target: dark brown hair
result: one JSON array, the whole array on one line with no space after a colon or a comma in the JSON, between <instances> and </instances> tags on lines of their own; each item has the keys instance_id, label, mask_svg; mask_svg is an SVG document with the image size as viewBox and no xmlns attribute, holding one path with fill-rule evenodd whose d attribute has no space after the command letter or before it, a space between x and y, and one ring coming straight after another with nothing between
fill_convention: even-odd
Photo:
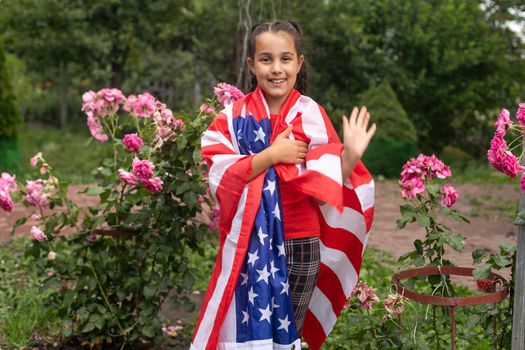
<instances>
[{"instance_id":1,"label":"dark brown hair","mask_svg":"<svg viewBox=\"0 0 525 350\"><path fill-rule=\"evenodd\" d=\"M303 56L304 49L303 44L302 31L298 24L292 21L285 21L277 20L272 22L260 23L253 26L248 41L248 56L254 61L255 49L255 42L257 35L267 32L277 33L277 32L282 31L288 33L294 40L295 47L298 57ZM295 87L300 93L304 95L308 93L307 78L307 70L306 61L304 61L299 72L298 71ZM251 87L252 91L257 87L257 78L252 74Z\"/></svg>"}]
</instances>

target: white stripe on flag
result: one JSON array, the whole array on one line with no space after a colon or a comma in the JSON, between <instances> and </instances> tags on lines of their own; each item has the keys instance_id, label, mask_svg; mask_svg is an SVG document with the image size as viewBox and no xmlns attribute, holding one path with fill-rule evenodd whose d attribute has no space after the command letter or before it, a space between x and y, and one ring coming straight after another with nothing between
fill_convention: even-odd
<instances>
[{"instance_id":1,"label":"white stripe on flag","mask_svg":"<svg viewBox=\"0 0 525 350\"><path fill-rule=\"evenodd\" d=\"M274 343L272 339L266 339L264 340L258 340L250 341L242 343L219 343L217 349L218 350L265 350L269 349L280 350L301 349L301 342L298 338L294 343L290 344L282 344Z\"/></svg>"},{"instance_id":2,"label":"white stripe on flag","mask_svg":"<svg viewBox=\"0 0 525 350\"><path fill-rule=\"evenodd\" d=\"M212 162L209 172L208 182L210 187L210 190L216 201L216 192L219 185L224 174L230 166L240 159L245 157L244 155L232 154L220 154L214 156L211 158Z\"/></svg>"},{"instance_id":3,"label":"white stripe on flag","mask_svg":"<svg viewBox=\"0 0 525 350\"><path fill-rule=\"evenodd\" d=\"M371 180L368 184L364 184L359 186L355 188L355 191L358 197L361 204L362 210L363 212L372 207L373 207L374 203L374 189L375 185L373 180Z\"/></svg>"},{"instance_id":4,"label":"white stripe on flag","mask_svg":"<svg viewBox=\"0 0 525 350\"><path fill-rule=\"evenodd\" d=\"M332 305L330 301L319 288L316 287L313 292L309 308L323 328L325 335L328 335L332 329L334 324L336 323L337 317L334 312Z\"/></svg>"},{"instance_id":5,"label":"white stripe on flag","mask_svg":"<svg viewBox=\"0 0 525 350\"><path fill-rule=\"evenodd\" d=\"M342 184L341 163L340 157L332 154L323 154L321 157L315 160L311 160L307 161L306 166L308 170L316 171L330 178L338 184Z\"/></svg>"},{"instance_id":6,"label":"white stripe on flag","mask_svg":"<svg viewBox=\"0 0 525 350\"><path fill-rule=\"evenodd\" d=\"M236 332L237 328L236 317L236 299L234 294L231 302L225 319L220 332L219 339L219 343L227 342L227 343L231 342L236 343Z\"/></svg>"},{"instance_id":7,"label":"white stripe on flag","mask_svg":"<svg viewBox=\"0 0 525 350\"><path fill-rule=\"evenodd\" d=\"M330 227L343 229L350 232L356 236L361 242L364 242L366 237L366 223L362 214L357 211L353 209L348 207L344 207L342 213L340 213L333 207L327 204L320 207L324 218L326 222Z\"/></svg>"},{"instance_id":8,"label":"white stripe on flag","mask_svg":"<svg viewBox=\"0 0 525 350\"><path fill-rule=\"evenodd\" d=\"M327 247L320 241L321 262L333 271L337 276L341 284L346 297L349 297L358 280L358 276L355 268L348 258L346 254L339 250Z\"/></svg>"},{"instance_id":9,"label":"white stripe on flag","mask_svg":"<svg viewBox=\"0 0 525 350\"><path fill-rule=\"evenodd\" d=\"M201 139L201 148L217 144L222 144L226 146L234 152L234 148L232 144L221 132L208 130L204 134Z\"/></svg>"},{"instance_id":10,"label":"white stripe on flag","mask_svg":"<svg viewBox=\"0 0 525 350\"><path fill-rule=\"evenodd\" d=\"M320 145L324 145L328 143L328 135L322 114L317 103L306 96L301 96L294 107L290 112L294 111L294 117L300 110L302 113L302 126L306 136L310 139L309 150L314 149ZM289 124L288 117L287 116L286 121Z\"/></svg>"},{"instance_id":11,"label":"white stripe on flag","mask_svg":"<svg viewBox=\"0 0 525 350\"><path fill-rule=\"evenodd\" d=\"M192 345L192 348L201 350L206 348L206 344L214 326L218 307L223 301L223 295L230 276L234 261L236 248L242 222L245 204L249 186L246 185L238 205L236 213L233 219L231 230L225 241L222 252L222 260L221 271L219 276L213 293L206 308Z\"/></svg>"}]
</instances>

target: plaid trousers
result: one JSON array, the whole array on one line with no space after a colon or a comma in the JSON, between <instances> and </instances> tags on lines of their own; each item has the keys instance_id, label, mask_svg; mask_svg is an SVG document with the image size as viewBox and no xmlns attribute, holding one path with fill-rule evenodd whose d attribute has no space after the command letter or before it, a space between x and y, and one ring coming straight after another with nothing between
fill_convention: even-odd
<instances>
[{"instance_id":1,"label":"plaid trousers","mask_svg":"<svg viewBox=\"0 0 525 350\"><path fill-rule=\"evenodd\" d=\"M301 238L285 240L285 250L287 261L289 277L289 287L294 315L298 332L301 335L306 312L314 290L320 267L320 254L319 237L309 237L307 238Z\"/></svg>"}]
</instances>

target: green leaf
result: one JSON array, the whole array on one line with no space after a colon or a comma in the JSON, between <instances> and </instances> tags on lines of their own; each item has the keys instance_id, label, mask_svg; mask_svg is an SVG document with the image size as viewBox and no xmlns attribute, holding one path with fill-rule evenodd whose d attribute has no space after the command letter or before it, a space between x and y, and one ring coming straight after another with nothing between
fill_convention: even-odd
<instances>
[{"instance_id":1,"label":"green leaf","mask_svg":"<svg viewBox=\"0 0 525 350\"><path fill-rule=\"evenodd\" d=\"M491 272L491 266L487 264L485 264L485 265L481 267L474 270L473 272L473 276L475 280L486 279L488 278Z\"/></svg>"},{"instance_id":2,"label":"green leaf","mask_svg":"<svg viewBox=\"0 0 525 350\"><path fill-rule=\"evenodd\" d=\"M400 211L403 216L404 216L407 214L416 214L416 208L415 208L411 205L401 205L400 207Z\"/></svg>"},{"instance_id":3,"label":"green leaf","mask_svg":"<svg viewBox=\"0 0 525 350\"><path fill-rule=\"evenodd\" d=\"M465 238L462 234L455 232L448 232L446 237L446 241L450 247L454 249L456 251L460 252L463 250L464 246L464 238Z\"/></svg>"},{"instance_id":4,"label":"green leaf","mask_svg":"<svg viewBox=\"0 0 525 350\"><path fill-rule=\"evenodd\" d=\"M486 257L487 252L483 249L476 249L476 250L472 252L473 263L475 264L479 264L482 260L485 255Z\"/></svg>"},{"instance_id":5,"label":"green leaf","mask_svg":"<svg viewBox=\"0 0 525 350\"><path fill-rule=\"evenodd\" d=\"M26 223L27 221L27 217L22 217L18 219L17 219L12 228L10 235L13 235L15 232L16 228Z\"/></svg>"},{"instance_id":6,"label":"green leaf","mask_svg":"<svg viewBox=\"0 0 525 350\"><path fill-rule=\"evenodd\" d=\"M525 209L523 209L519 211L514 222L514 224L519 225L525 225Z\"/></svg>"},{"instance_id":7,"label":"green leaf","mask_svg":"<svg viewBox=\"0 0 525 350\"><path fill-rule=\"evenodd\" d=\"M439 191L439 185L437 184L430 184L426 186L426 189L429 194L435 197L436 196L438 195Z\"/></svg>"},{"instance_id":8,"label":"green leaf","mask_svg":"<svg viewBox=\"0 0 525 350\"><path fill-rule=\"evenodd\" d=\"M88 333L94 330L95 326L95 324L93 322L89 321L84 326L81 331L83 333Z\"/></svg>"},{"instance_id":9,"label":"green leaf","mask_svg":"<svg viewBox=\"0 0 525 350\"><path fill-rule=\"evenodd\" d=\"M414 265L417 267L421 267L425 265L425 258L422 256L418 256L414 261Z\"/></svg>"},{"instance_id":10,"label":"green leaf","mask_svg":"<svg viewBox=\"0 0 525 350\"><path fill-rule=\"evenodd\" d=\"M105 190L104 188L98 185L93 185L88 188L85 193L89 196L97 196L104 192Z\"/></svg>"},{"instance_id":11,"label":"green leaf","mask_svg":"<svg viewBox=\"0 0 525 350\"><path fill-rule=\"evenodd\" d=\"M156 288L152 286L146 285L143 289L143 293L144 297L149 298L150 298L155 295L156 292Z\"/></svg>"},{"instance_id":12,"label":"green leaf","mask_svg":"<svg viewBox=\"0 0 525 350\"><path fill-rule=\"evenodd\" d=\"M512 244L506 241L501 241L499 245L501 252L506 254L511 255L516 251L517 247L517 245L516 244Z\"/></svg>"},{"instance_id":13,"label":"green leaf","mask_svg":"<svg viewBox=\"0 0 525 350\"><path fill-rule=\"evenodd\" d=\"M494 255L494 264L497 266L495 266L497 269L505 267L510 261L510 260L507 256L503 256L498 254L496 255Z\"/></svg>"},{"instance_id":14,"label":"green leaf","mask_svg":"<svg viewBox=\"0 0 525 350\"><path fill-rule=\"evenodd\" d=\"M155 335L155 330L152 326L148 325L147 325L142 328L141 333L145 336L149 338L153 338Z\"/></svg>"},{"instance_id":15,"label":"green leaf","mask_svg":"<svg viewBox=\"0 0 525 350\"><path fill-rule=\"evenodd\" d=\"M421 225L425 227L429 227L431 226L431 222L429 217L427 216L421 215L416 217L416 221L421 224Z\"/></svg>"}]
</instances>

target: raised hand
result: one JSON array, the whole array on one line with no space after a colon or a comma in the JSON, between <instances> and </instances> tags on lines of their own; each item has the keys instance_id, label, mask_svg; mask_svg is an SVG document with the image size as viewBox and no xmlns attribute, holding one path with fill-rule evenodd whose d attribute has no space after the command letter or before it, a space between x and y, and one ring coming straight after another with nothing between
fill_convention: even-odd
<instances>
[{"instance_id":1,"label":"raised hand","mask_svg":"<svg viewBox=\"0 0 525 350\"><path fill-rule=\"evenodd\" d=\"M349 121L344 114L342 123L345 154L349 161L362 159L361 158L368 146L371 139L375 133L376 129L376 125L375 123L367 130L370 119L370 115L365 107L362 107L360 112L357 107L353 108Z\"/></svg>"},{"instance_id":2,"label":"raised hand","mask_svg":"<svg viewBox=\"0 0 525 350\"><path fill-rule=\"evenodd\" d=\"M301 141L295 140L290 140L288 137L294 126L290 125L290 126L278 135L270 147L272 154L272 163L275 164L282 163L287 164L291 164L304 163L308 149L306 143Z\"/></svg>"}]
</instances>

